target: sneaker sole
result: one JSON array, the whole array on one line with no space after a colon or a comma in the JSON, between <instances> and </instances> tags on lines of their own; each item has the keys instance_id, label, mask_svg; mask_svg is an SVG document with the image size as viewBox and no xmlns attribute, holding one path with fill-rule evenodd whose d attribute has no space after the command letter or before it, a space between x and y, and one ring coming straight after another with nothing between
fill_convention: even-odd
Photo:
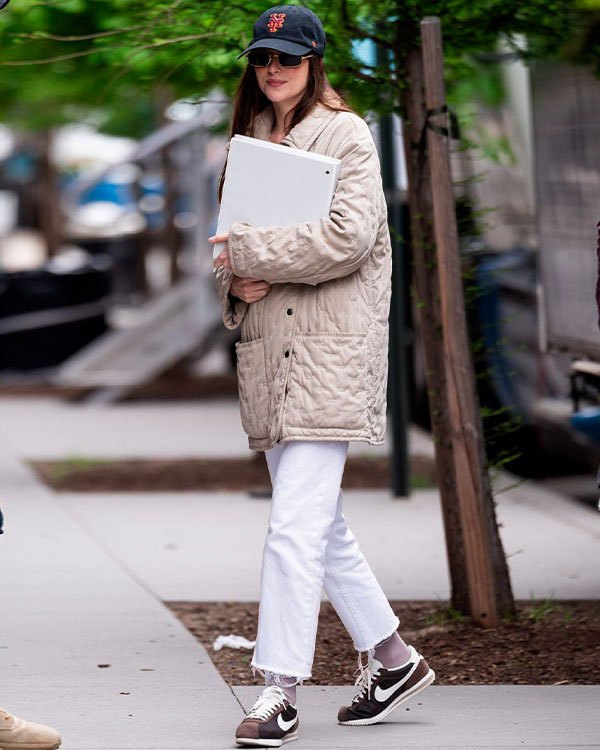
<instances>
[{"instance_id":1,"label":"sneaker sole","mask_svg":"<svg viewBox=\"0 0 600 750\"><path fill-rule=\"evenodd\" d=\"M293 741L298 739L298 730L287 735L282 739L272 739L236 738L236 744L243 746L274 747L279 747L286 742Z\"/></svg>"},{"instance_id":2,"label":"sneaker sole","mask_svg":"<svg viewBox=\"0 0 600 750\"><path fill-rule=\"evenodd\" d=\"M364 719L360 719L343 722L338 720L338 724L342 726L366 726L375 724L380 722L399 706L403 703L411 698L431 685L435 679L435 674L433 670L429 668L429 672L421 680L391 703L376 716Z\"/></svg>"},{"instance_id":3,"label":"sneaker sole","mask_svg":"<svg viewBox=\"0 0 600 750\"><path fill-rule=\"evenodd\" d=\"M56 750L60 747L61 741L56 744L50 745L46 744L34 743L18 743L0 744L0 750Z\"/></svg>"}]
</instances>

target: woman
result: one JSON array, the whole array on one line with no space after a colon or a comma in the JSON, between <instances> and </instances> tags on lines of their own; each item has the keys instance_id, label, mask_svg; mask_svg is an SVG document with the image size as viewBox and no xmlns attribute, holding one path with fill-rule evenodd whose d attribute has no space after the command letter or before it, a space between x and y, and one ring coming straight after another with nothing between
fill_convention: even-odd
<instances>
[{"instance_id":1,"label":"woman","mask_svg":"<svg viewBox=\"0 0 600 750\"><path fill-rule=\"evenodd\" d=\"M297 737L296 684L310 677L321 594L323 587L353 640L361 667L360 688L351 705L340 708L338 723L352 726L378 723L404 700L431 684L435 675L415 649L406 645L397 632L399 623L344 519L340 487L349 441L384 442L391 259L387 215L376 150L367 124L350 110L328 84L323 65L325 35L318 17L304 6L271 7L256 21L252 43L242 54L249 60L235 98L231 136L239 133L341 159L341 172L328 219L285 227L258 228L236 221L227 235L211 237L211 241L228 243L215 262L226 327L241 327L241 341L237 346L241 417L252 449L265 450L273 487L271 513L264 551L257 642L251 665L265 675L266 688L235 733L239 745L278 746ZM368 664L363 668L359 652L368 652Z\"/></svg>"}]
</instances>

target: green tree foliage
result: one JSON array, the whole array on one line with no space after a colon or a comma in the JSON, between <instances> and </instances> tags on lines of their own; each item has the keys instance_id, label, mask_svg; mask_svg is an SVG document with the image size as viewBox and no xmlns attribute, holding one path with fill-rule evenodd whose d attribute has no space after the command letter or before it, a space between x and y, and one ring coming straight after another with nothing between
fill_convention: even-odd
<instances>
[{"instance_id":1,"label":"green tree foliage","mask_svg":"<svg viewBox=\"0 0 600 750\"><path fill-rule=\"evenodd\" d=\"M16 0L0 13L0 119L37 128L95 114L98 119L110 117L120 130L152 130L156 123L152 104L167 90L170 96L203 96L217 85L230 94L244 64L235 58L251 37L253 20L269 5L263 0L224 2L212 0ZM406 82L404 63L407 50L419 44L418 23L426 15L439 15L443 22L448 73L451 80L459 80L472 71L473 55L494 53L501 35L509 47L519 48L516 41L526 34L530 41L528 54L563 54L589 62L598 56L597 31L590 36L589 25L580 19L594 17L600 0L581 0L583 10L571 0L364 0L312 0L304 2L322 18L328 35L328 65L333 82L343 90L357 109L383 112L400 111L401 91ZM370 64L358 53L357 41L374 41L385 53L378 64Z\"/></svg>"}]
</instances>

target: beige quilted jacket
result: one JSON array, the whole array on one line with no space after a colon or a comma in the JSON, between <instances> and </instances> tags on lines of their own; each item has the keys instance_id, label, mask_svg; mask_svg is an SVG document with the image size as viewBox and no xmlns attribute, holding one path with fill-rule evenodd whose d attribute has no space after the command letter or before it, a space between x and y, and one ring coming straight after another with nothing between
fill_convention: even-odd
<instances>
[{"instance_id":1,"label":"beige quilted jacket","mask_svg":"<svg viewBox=\"0 0 600 750\"><path fill-rule=\"evenodd\" d=\"M225 325L232 330L241 324L241 341L237 346L241 419L252 449L265 451L281 440L344 440L382 443L385 430L391 252L386 210L376 149L366 122L352 113L338 112L319 106L284 138L285 145L342 159L341 173L328 219L285 227L256 228L240 221L233 224L229 237L229 256L236 276L263 279L274 285L265 299L249 305L228 295L232 275L228 271L218 281ZM273 117L270 107L259 117L253 136L267 140Z\"/></svg>"}]
</instances>

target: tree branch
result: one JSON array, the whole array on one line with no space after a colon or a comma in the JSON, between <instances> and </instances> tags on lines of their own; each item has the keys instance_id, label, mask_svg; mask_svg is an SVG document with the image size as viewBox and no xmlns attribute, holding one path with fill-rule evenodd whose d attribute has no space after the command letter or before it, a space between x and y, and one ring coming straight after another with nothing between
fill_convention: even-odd
<instances>
[{"instance_id":1,"label":"tree branch","mask_svg":"<svg viewBox=\"0 0 600 750\"><path fill-rule=\"evenodd\" d=\"M341 12L343 27L354 37L361 39L367 39L372 41L379 46L388 50L393 50L394 48L393 44L374 33L369 33L352 23L350 19L350 14L348 9L347 0L341 0Z\"/></svg>"},{"instance_id":2,"label":"tree branch","mask_svg":"<svg viewBox=\"0 0 600 750\"><path fill-rule=\"evenodd\" d=\"M149 22L133 26L82 35L77 35L63 36L40 32L34 33L19 33L11 34L12 37L37 41L37 40L62 41L70 42L79 41L86 41L134 31L149 29L156 24L163 14L156 14ZM55 7L60 0L54 0L54 2L45 2L41 1L29 7L25 12L29 12L33 7ZM177 7L187 0L174 0L171 6L165 10L165 14L170 16Z\"/></svg>"},{"instance_id":3,"label":"tree branch","mask_svg":"<svg viewBox=\"0 0 600 750\"><path fill-rule=\"evenodd\" d=\"M102 91L98 100L100 106L102 106L102 101L107 95L113 85L130 71L133 67L133 58L141 51L148 52L148 49L139 49L132 52L128 57L123 67L107 82ZM154 83L155 87L160 87L172 76L175 71L188 64L195 58L197 53L188 56L171 67Z\"/></svg>"},{"instance_id":4,"label":"tree branch","mask_svg":"<svg viewBox=\"0 0 600 750\"><path fill-rule=\"evenodd\" d=\"M13 67L39 65L48 64L88 56L93 54L122 49L119 45L111 47L100 47L43 59L0 62L0 66L7 67ZM138 47L133 51L136 53L144 50L153 49L173 44L210 38L214 38L220 36L219 34L212 33L208 34L202 34L188 35L160 41Z\"/></svg>"},{"instance_id":5,"label":"tree branch","mask_svg":"<svg viewBox=\"0 0 600 750\"><path fill-rule=\"evenodd\" d=\"M355 69L348 66L344 69L346 73L358 79L372 84L383 85L389 86L393 82L393 78L387 79L377 76L370 75L361 71Z\"/></svg>"},{"instance_id":6,"label":"tree branch","mask_svg":"<svg viewBox=\"0 0 600 750\"><path fill-rule=\"evenodd\" d=\"M14 38L25 39L37 41L63 41L67 42L86 41L145 29L149 26L146 24L139 25L101 32L92 33L84 35L67 36L63 36L51 34L45 34L41 32L33 33L17 33L10 35Z\"/></svg>"}]
</instances>

